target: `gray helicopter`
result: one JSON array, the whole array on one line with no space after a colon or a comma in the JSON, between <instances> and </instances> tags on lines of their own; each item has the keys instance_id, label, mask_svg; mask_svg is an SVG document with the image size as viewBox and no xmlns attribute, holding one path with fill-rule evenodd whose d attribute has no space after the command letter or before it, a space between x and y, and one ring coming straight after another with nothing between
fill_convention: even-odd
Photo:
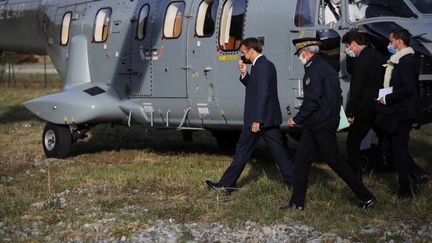
<instances>
[{"instance_id":1,"label":"gray helicopter","mask_svg":"<svg viewBox=\"0 0 432 243\"><path fill-rule=\"evenodd\" d=\"M350 77L345 64L346 60L345 47L340 43L341 36L351 29L358 28L366 33L373 46L387 55L387 37L390 31L398 26L409 29L414 38L412 45L418 56L420 74L419 90L421 95L423 118L422 123L432 122L432 0L228 0L0 0L0 50L48 54L64 81L64 86L61 91L26 102L25 107L47 122L43 132L42 143L45 154L49 157L65 158L69 155L74 142L85 137L86 132L97 124L108 123L159 129L174 129L183 133L188 139L193 131L210 130L221 147L232 147L242 125L244 89L238 79L237 62L240 58L239 45L244 37L255 36L262 42L264 53L277 65L279 97L285 120L296 113L302 102L302 85L303 67L294 55L292 39L303 37L317 37L322 40L321 53L339 73L344 96L348 95ZM281 125L284 132L292 132L285 123Z\"/></svg>"}]
</instances>

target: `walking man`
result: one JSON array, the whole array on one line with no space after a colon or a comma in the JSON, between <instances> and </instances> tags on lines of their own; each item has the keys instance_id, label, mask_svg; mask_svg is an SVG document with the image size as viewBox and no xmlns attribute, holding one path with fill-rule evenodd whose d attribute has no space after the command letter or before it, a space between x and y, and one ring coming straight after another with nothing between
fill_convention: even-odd
<instances>
[{"instance_id":1,"label":"walking man","mask_svg":"<svg viewBox=\"0 0 432 243\"><path fill-rule=\"evenodd\" d=\"M368 45L366 38L363 33L354 30L347 33L343 36L342 41L345 44L347 55L354 58L353 67L350 68L351 74L350 91L346 109L347 118L350 124L347 139L347 152L349 164L361 180L362 178L362 172L360 148L361 143L364 138L372 128L374 123L376 99L378 91L382 84L384 70L382 65L384 61L383 56L377 51Z\"/></svg>"},{"instance_id":2,"label":"walking man","mask_svg":"<svg viewBox=\"0 0 432 243\"><path fill-rule=\"evenodd\" d=\"M258 39L254 38L247 38L241 42L240 50L245 61L252 63L251 71L248 73L245 63L239 59L238 67L241 75L240 80L246 87L246 94L244 108L244 124L236 148L235 154L233 160L230 165L217 183L207 180L206 183L210 189L220 189L229 194L235 187L236 182L244 169L259 139L264 138L269 150L276 161L282 175L283 180L287 186L291 186L293 178L293 167L292 163L288 158L285 148L283 145L282 135L279 127L282 122L282 118L277 88L277 76L276 69L273 63L266 58L262 53L262 47Z\"/></svg>"},{"instance_id":3,"label":"walking man","mask_svg":"<svg viewBox=\"0 0 432 243\"><path fill-rule=\"evenodd\" d=\"M419 77L419 73L417 69L416 60L414 56L414 50L409 46L410 42L410 35L408 31L400 28L392 31L389 36L389 43L388 48L389 52L393 54L387 62L384 80L384 88L391 87L393 92L379 99L379 103L389 106L397 106L398 120L394 122L399 125L396 133L385 132L382 144L384 150L389 154L398 173L399 183L399 189L395 199L399 202L410 198L424 186L430 179L429 174L417 165L409 153L408 145L409 141L409 134L412 128L413 123L417 121L420 109L417 88L417 84ZM413 178L412 183L409 178L410 173Z\"/></svg>"},{"instance_id":4,"label":"walking man","mask_svg":"<svg viewBox=\"0 0 432 243\"><path fill-rule=\"evenodd\" d=\"M359 206L364 209L368 208L376 202L374 195L368 190L350 167L339 158L336 136L336 130L338 127L340 110L342 103L342 98L340 85L338 76L332 67L323 59L317 54L319 51L319 40L312 38L293 39L293 43L297 50L296 54L299 58L305 68L305 74L303 79L304 93L303 102L298 113L295 117L288 120L288 124L292 127L297 124L303 126L303 132L298 145L295 158L294 180L293 193L288 205L281 207L282 210L287 209L295 209L304 210L308 177L313 155L318 148L320 150L329 166L340 176L356 195L359 200Z\"/></svg>"}]
</instances>

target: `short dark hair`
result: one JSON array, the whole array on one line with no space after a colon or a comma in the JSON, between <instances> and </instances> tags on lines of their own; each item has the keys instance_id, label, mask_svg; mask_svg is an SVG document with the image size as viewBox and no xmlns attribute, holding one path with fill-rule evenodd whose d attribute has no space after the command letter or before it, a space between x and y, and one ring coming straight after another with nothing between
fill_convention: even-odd
<instances>
[{"instance_id":1,"label":"short dark hair","mask_svg":"<svg viewBox=\"0 0 432 243\"><path fill-rule=\"evenodd\" d=\"M363 33L356 30L351 30L342 37L342 43L346 44L350 44L354 41L359 45L367 45L368 43L368 41Z\"/></svg>"},{"instance_id":2,"label":"short dark hair","mask_svg":"<svg viewBox=\"0 0 432 243\"><path fill-rule=\"evenodd\" d=\"M241 43L242 46L243 44L246 48L251 49L253 49L259 53L262 53L262 46L260 42L257 38L252 37L244 39Z\"/></svg>"},{"instance_id":3,"label":"short dark hair","mask_svg":"<svg viewBox=\"0 0 432 243\"><path fill-rule=\"evenodd\" d=\"M409 46L411 37L411 34L406 29L402 28L398 28L391 31L391 34L393 34L393 38L402 40L406 46Z\"/></svg>"}]
</instances>

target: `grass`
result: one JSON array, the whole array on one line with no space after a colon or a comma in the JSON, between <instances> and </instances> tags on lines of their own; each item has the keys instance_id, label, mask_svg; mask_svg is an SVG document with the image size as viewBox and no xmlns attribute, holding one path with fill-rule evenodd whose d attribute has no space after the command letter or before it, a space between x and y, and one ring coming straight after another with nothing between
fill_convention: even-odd
<instances>
[{"instance_id":1,"label":"grass","mask_svg":"<svg viewBox=\"0 0 432 243\"><path fill-rule=\"evenodd\" d=\"M0 83L0 190L0 220L7 223L8 229L5 233L10 239L32 241L43 241L47 235L59 240L69 240L79 236L97 240L103 235L113 237L129 236L139 229L148 227L153 221L172 219L176 222L222 222L234 227L243 225L247 221L255 221L261 224L273 224L282 223L288 218L297 222L313 226L324 232L330 232L353 237L361 241L376 241L381 235L367 235L360 232L361 228L370 225L396 227L402 222L414 222L421 225L432 221L432 183L428 184L416 198L409 202L395 204L391 202L391 196L397 184L395 173L371 173L365 176L365 182L378 198L379 202L372 210L364 211L357 209L354 195L334 173L323 163L314 163L310 176L310 184L307 197L307 210L299 212L282 212L277 209L288 201L291 192L283 184L276 168L264 146L260 146L237 184L242 188L228 197L218 192L208 191L204 183L206 179L218 180L231 160L231 156L220 153L213 137L207 132L195 133L193 142L183 143L181 134L169 131L159 131L103 125L97 126L86 140L76 144L71 157L65 160L46 159L41 146L41 134L44 123L26 110L21 104L25 101L60 89L61 85L55 78L44 87L42 82L31 82L22 77L14 88ZM412 133L411 151L417 162L431 172L432 125L428 125ZM45 225L39 229L40 235L19 236L11 229L12 225L23 230L31 228L35 221ZM181 241L192 240L192 233L185 228ZM62 208L56 200L60 194L66 201L66 206ZM34 203L50 201L54 202L39 208ZM100 224L108 225L106 232L99 232ZM92 230L82 229L86 223ZM395 240L401 240L397 236L393 236ZM296 144L290 141L291 148ZM420 239L427 242L432 239ZM112 218L116 222L110 224Z\"/></svg>"}]
</instances>

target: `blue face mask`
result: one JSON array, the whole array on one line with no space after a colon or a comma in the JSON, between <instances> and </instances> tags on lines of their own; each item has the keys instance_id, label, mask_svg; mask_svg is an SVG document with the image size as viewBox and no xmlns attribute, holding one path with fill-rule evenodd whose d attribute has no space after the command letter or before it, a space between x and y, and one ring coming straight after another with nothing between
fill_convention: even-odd
<instances>
[{"instance_id":1,"label":"blue face mask","mask_svg":"<svg viewBox=\"0 0 432 243\"><path fill-rule=\"evenodd\" d=\"M347 55L348 55L353 58L357 57L356 56L355 53L351 50L347 48L346 47L346 51Z\"/></svg>"},{"instance_id":2,"label":"blue face mask","mask_svg":"<svg viewBox=\"0 0 432 243\"><path fill-rule=\"evenodd\" d=\"M387 48L390 53L393 54L397 53L397 49L391 44L389 44Z\"/></svg>"}]
</instances>

